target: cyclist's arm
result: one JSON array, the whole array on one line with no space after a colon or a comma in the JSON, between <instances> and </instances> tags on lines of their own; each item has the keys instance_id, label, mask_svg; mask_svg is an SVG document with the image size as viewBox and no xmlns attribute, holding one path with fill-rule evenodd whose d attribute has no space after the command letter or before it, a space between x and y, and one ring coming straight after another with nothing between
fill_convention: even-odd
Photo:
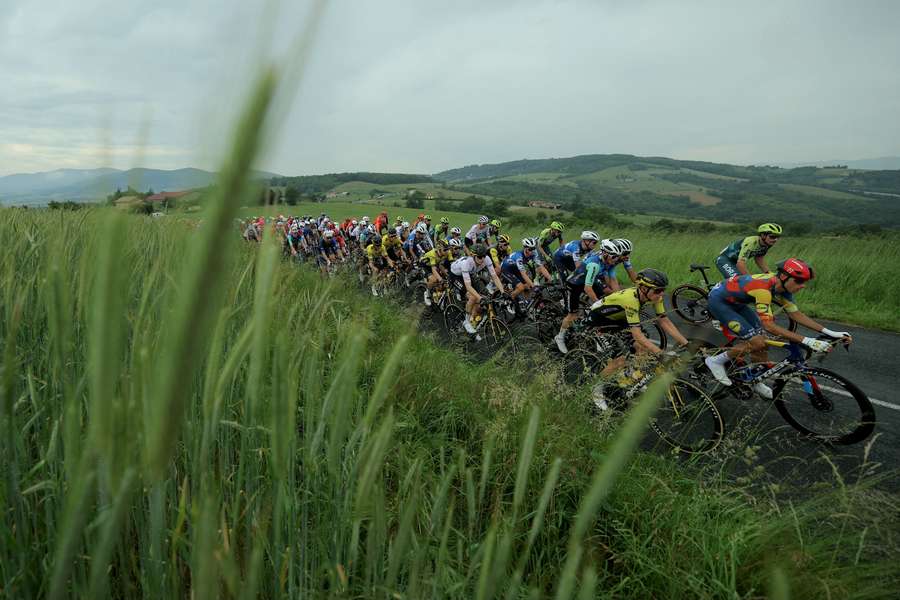
<instances>
[{"instance_id":1,"label":"cyclist's arm","mask_svg":"<svg viewBox=\"0 0 900 600\"><path fill-rule=\"evenodd\" d=\"M755 261L760 270L761 273L766 273L770 272L767 264L765 260L764 256L760 255L755 257Z\"/></svg>"},{"instance_id":2,"label":"cyclist's arm","mask_svg":"<svg viewBox=\"0 0 900 600\"><path fill-rule=\"evenodd\" d=\"M522 261L517 261L516 266L518 270L525 282L526 287L529 288L533 287L534 284L531 278L527 268Z\"/></svg>"},{"instance_id":3,"label":"cyclist's arm","mask_svg":"<svg viewBox=\"0 0 900 600\"><path fill-rule=\"evenodd\" d=\"M659 316L659 324L667 335L675 340L679 345L683 346L688 344L688 340L683 336L672 321L666 316Z\"/></svg>"},{"instance_id":4,"label":"cyclist's arm","mask_svg":"<svg viewBox=\"0 0 900 600\"><path fill-rule=\"evenodd\" d=\"M463 272L462 276L465 287L468 293L472 295L476 300L481 301L481 295L476 291L472 285L471 280L470 274L467 272Z\"/></svg>"},{"instance_id":5,"label":"cyclist's arm","mask_svg":"<svg viewBox=\"0 0 900 600\"><path fill-rule=\"evenodd\" d=\"M498 291L505 292L505 288L496 271L491 264L488 264L487 268L494 283Z\"/></svg>"},{"instance_id":6,"label":"cyclist's arm","mask_svg":"<svg viewBox=\"0 0 900 600\"><path fill-rule=\"evenodd\" d=\"M750 274L747 264L747 260L750 256L751 251L755 250L758 244L758 238L755 236L746 237L741 244L736 262L736 268L741 275L746 275Z\"/></svg>"},{"instance_id":7,"label":"cyclist's arm","mask_svg":"<svg viewBox=\"0 0 900 600\"><path fill-rule=\"evenodd\" d=\"M773 300L772 295L769 289L755 289L748 291L748 294L754 298L756 310L764 329L772 335L784 338L794 342L802 343L804 336L797 334L777 325L774 320L771 304Z\"/></svg>"},{"instance_id":8,"label":"cyclist's arm","mask_svg":"<svg viewBox=\"0 0 900 600\"><path fill-rule=\"evenodd\" d=\"M639 325L632 325L630 328L631 335L635 343L640 347L654 354L658 354L662 352L658 346L657 346L645 336Z\"/></svg>"},{"instance_id":9,"label":"cyclist's arm","mask_svg":"<svg viewBox=\"0 0 900 600\"><path fill-rule=\"evenodd\" d=\"M599 264L593 262L587 265L585 279L584 290L590 299L592 304L598 301L598 298L593 288L596 278L600 271L600 267Z\"/></svg>"}]
</instances>

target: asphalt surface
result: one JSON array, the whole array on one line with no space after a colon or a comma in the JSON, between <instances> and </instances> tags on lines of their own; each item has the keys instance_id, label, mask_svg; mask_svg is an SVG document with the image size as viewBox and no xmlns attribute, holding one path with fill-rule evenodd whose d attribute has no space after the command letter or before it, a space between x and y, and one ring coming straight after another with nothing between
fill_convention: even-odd
<instances>
[{"instance_id":1,"label":"asphalt surface","mask_svg":"<svg viewBox=\"0 0 900 600\"><path fill-rule=\"evenodd\" d=\"M830 329L850 332L854 340L848 353L838 348L820 362L810 361L843 376L865 392L874 404L877 422L874 433L865 441L852 446L829 446L805 439L785 422L777 411L762 399L740 400L727 395L717 403L726 423L726 438L717 454L703 462L730 477L758 484L775 484L800 489L831 487L864 479L873 481L878 489L900 493L900 393L896 382L900 372L900 334L867 329L835 322L819 321ZM709 326L695 327L676 320L685 335L721 344L722 336Z\"/></svg>"}]
</instances>

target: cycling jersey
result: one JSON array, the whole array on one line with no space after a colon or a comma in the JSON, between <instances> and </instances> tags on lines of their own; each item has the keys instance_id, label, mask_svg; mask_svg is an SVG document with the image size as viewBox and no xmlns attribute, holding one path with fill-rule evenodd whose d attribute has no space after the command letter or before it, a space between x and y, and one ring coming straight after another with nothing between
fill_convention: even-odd
<instances>
[{"instance_id":1,"label":"cycling jersey","mask_svg":"<svg viewBox=\"0 0 900 600\"><path fill-rule=\"evenodd\" d=\"M732 305L739 304L754 304L757 313L761 320L769 321L773 320L772 302L784 308L785 312L795 312L799 310L794 301L793 295L785 291L776 293L775 288L778 281L777 275L770 273L752 275L738 275L718 283L710 292L709 296L710 300L716 299Z\"/></svg>"},{"instance_id":2,"label":"cycling jersey","mask_svg":"<svg viewBox=\"0 0 900 600\"><path fill-rule=\"evenodd\" d=\"M436 248L424 253L419 259L419 263L425 266L430 268L435 267L441 264L446 260L447 256L438 256L438 252Z\"/></svg>"},{"instance_id":3,"label":"cycling jersey","mask_svg":"<svg viewBox=\"0 0 900 600\"><path fill-rule=\"evenodd\" d=\"M761 243L758 235L756 235L736 240L727 246L720 252L720 256L727 258L731 262L735 263L741 260L747 261L748 259L763 256L768 252L771 247Z\"/></svg>"},{"instance_id":4,"label":"cycling jersey","mask_svg":"<svg viewBox=\"0 0 900 600\"><path fill-rule=\"evenodd\" d=\"M366 251L367 257L371 260L382 260L388 257L387 251L383 244L379 247L376 247L375 244L370 244L366 247Z\"/></svg>"},{"instance_id":5,"label":"cycling jersey","mask_svg":"<svg viewBox=\"0 0 900 600\"><path fill-rule=\"evenodd\" d=\"M559 247L554 254L554 260L560 260L564 257L570 256L575 263L576 263L582 260L581 255L586 251L582 246L581 240L575 240Z\"/></svg>"},{"instance_id":6,"label":"cycling jersey","mask_svg":"<svg viewBox=\"0 0 900 600\"><path fill-rule=\"evenodd\" d=\"M495 269L499 269L502 263L510 254L510 249L508 245L505 251L501 251L497 245L495 245L490 247L489 252L492 261L494 265Z\"/></svg>"},{"instance_id":7,"label":"cycling jersey","mask_svg":"<svg viewBox=\"0 0 900 600\"><path fill-rule=\"evenodd\" d=\"M322 238L319 243L319 248L322 253L329 254L336 254L339 250L338 242L334 239L328 240Z\"/></svg>"},{"instance_id":8,"label":"cycling jersey","mask_svg":"<svg viewBox=\"0 0 900 600\"><path fill-rule=\"evenodd\" d=\"M385 234L382 238L382 247L387 251L394 249L400 249L403 243L398 236L393 237L389 235Z\"/></svg>"},{"instance_id":9,"label":"cycling jersey","mask_svg":"<svg viewBox=\"0 0 900 600\"><path fill-rule=\"evenodd\" d=\"M550 255L550 246L552 242L558 240L561 248L564 244L561 232L557 232L549 227L541 231L538 237L539 244L546 254Z\"/></svg>"},{"instance_id":10,"label":"cycling jersey","mask_svg":"<svg viewBox=\"0 0 900 600\"><path fill-rule=\"evenodd\" d=\"M524 275L528 272L530 277L535 266L537 251L532 251L531 257L526 257L523 250L512 253L502 261L501 268L501 273L506 280L516 285L520 283L525 283Z\"/></svg>"},{"instance_id":11,"label":"cycling jersey","mask_svg":"<svg viewBox=\"0 0 900 600\"><path fill-rule=\"evenodd\" d=\"M638 296L638 288L630 287L613 293L601 299L591 306L591 322L596 325L619 324L623 326L637 326L640 322L640 313L641 303ZM657 316L665 315L665 307L662 296L652 305Z\"/></svg>"},{"instance_id":12,"label":"cycling jersey","mask_svg":"<svg viewBox=\"0 0 900 600\"><path fill-rule=\"evenodd\" d=\"M456 276L460 277L466 282L470 283L472 275L477 274L485 269L494 277L495 273L491 260L482 259L481 265L476 265L474 257L468 256L464 256L454 261L451 265L451 273Z\"/></svg>"},{"instance_id":13,"label":"cycling jersey","mask_svg":"<svg viewBox=\"0 0 900 600\"><path fill-rule=\"evenodd\" d=\"M466 234L467 244L468 246L472 243L484 243L487 241L489 233L489 227L487 226L480 227L480 224L475 223Z\"/></svg>"},{"instance_id":14,"label":"cycling jersey","mask_svg":"<svg viewBox=\"0 0 900 600\"><path fill-rule=\"evenodd\" d=\"M599 282L605 285L604 277L615 278L615 264L611 265L606 264L602 259L601 255L593 252L588 255L569 277L567 281L570 285L579 286L594 286L599 276Z\"/></svg>"}]
</instances>

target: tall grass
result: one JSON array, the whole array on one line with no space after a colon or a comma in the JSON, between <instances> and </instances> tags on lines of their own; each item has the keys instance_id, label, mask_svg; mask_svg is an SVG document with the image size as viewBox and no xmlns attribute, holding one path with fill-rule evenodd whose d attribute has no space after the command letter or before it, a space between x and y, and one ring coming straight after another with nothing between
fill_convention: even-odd
<instances>
[{"instance_id":1,"label":"tall grass","mask_svg":"<svg viewBox=\"0 0 900 600\"><path fill-rule=\"evenodd\" d=\"M880 533L883 523L855 510L853 490L843 490L838 510L825 503L784 512L776 505L753 505L735 491L686 478L669 459L640 454L630 460L656 396L649 394L615 435L601 434L577 398L560 399L550 379L490 363L472 365L416 333L414 315L355 292L346 281L325 282L280 260L271 241L254 253L229 233L236 207L247 198L246 182L273 89L274 76L266 71L248 105L219 192L201 225L117 217L107 210L74 215L12 210L0 211L0 235L7 245L0 261L0 345L3 355L0 383L0 456L5 464L0 529L0 580L5 597L227 598L336 597L432 598L605 597L757 597L773 582L796 597L887 597L896 564L877 560L891 538Z\"/></svg>"}]
</instances>

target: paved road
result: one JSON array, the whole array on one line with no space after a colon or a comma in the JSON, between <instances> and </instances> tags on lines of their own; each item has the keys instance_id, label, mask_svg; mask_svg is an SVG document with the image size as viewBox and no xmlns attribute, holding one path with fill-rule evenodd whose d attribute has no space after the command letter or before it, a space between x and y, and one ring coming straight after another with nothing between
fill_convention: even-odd
<instances>
[{"instance_id":1,"label":"paved road","mask_svg":"<svg viewBox=\"0 0 900 600\"><path fill-rule=\"evenodd\" d=\"M838 349L825 359L822 366L841 374L862 389L875 403L877 422L874 434L864 443L850 446L831 448L800 438L795 430L789 427L775 410L761 400L743 402L730 397L719 402L729 433L722 453L728 472L734 476L747 478L757 483L775 483L797 487L838 485L838 477L847 482L856 481L862 475L879 477L878 488L896 492L900 491L900 394L897 383L900 372L900 334L865 329L840 323L820 321L831 329L851 332L854 342L849 352ZM709 327L695 328L679 323L683 330L689 329L691 335L719 342L722 338Z\"/></svg>"}]
</instances>

